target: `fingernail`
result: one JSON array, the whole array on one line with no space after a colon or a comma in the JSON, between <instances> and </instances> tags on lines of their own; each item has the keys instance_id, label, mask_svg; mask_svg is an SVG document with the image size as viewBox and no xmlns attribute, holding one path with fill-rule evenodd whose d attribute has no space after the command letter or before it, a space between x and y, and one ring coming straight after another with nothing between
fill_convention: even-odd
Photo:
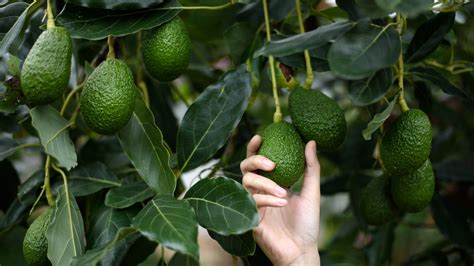
<instances>
[{"instance_id":1,"label":"fingernail","mask_svg":"<svg viewBox=\"0 0 474 266\"><path fill-rule=\"evenodd\" d=\"M264 160L264 162L263 162L266 168L272 168L274 167L274 163L272 161L268 160Z\"/></svg>"},{"instance_id":2,"label":"fingernail","mask_svg":"<svg viewBox=\"0 0 474 266\"><path fill-rule=\"evenodd\" d=\"M276 202L277 205L280 206L285 206L287 204L287 200L285 199L277 199Z\"/></svg>"},{"instance_id":3,"label":"fingernail","mask_svg":"<svg viewBox=\"0 0 474 266\"><path fill-rule=\"evenodd\" d=\"M276 187L275 190L277 195L281 196L285 196L286 194L286 190L280 187Z\"/></svg>"}]
</instances>

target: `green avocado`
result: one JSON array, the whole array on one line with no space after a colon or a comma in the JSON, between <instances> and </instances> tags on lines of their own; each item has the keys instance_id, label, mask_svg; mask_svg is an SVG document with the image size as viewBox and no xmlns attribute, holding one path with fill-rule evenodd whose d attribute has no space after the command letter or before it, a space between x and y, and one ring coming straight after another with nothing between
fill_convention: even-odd
<instances>
[{"instance_id":1,"label":"green avocado","mask_svg":"<svg viewBox=\"0 0 474 266\"><path fill-rule=\"evenodd\" d=\"M425 160L427 161L418 169L413 173L405 175L392 177L391 190L392 197L396 205L402 210L409 212L417 212L422 210L430 204L435 188L435 179L432 166L429 160Z\"/></svg>"},{"instance_id":2,"label":"green avocado","mask_svg":"<svg viewBox=\"0 0 474 266\"><path fill-rule=\"evenodd\" d=\"M26 233L23 242L23 249L24 257L28 265L38 266L45 265L51 265L47 257L48 242L45 234L48 228L50 220L52 214L52 210L50 209L42 214L31 224Z\"/></svg>"},{"instance_id":3,"label":"green avocado","mask_svg":"<svg viewBox=\"0 0 474 266\"><path fill-rule=\"evenodd\" d=\"M258 173L274 181L281 186L285 187L289 187L295 183L303 174L305 166L305 162L304 145L299 135L294 126L286 122L271 123L264 131L262 135L262 144L257 154L264 156L274 162L276 166L272 171L268 172L263 171Z\"/></svg>"},{"instance_id":4,"label":"green avocado","mask_svg":"<svg viewBox=\"0 0 474 266\"><path fill-rule=\"evenodd\" d=\"M179 17L176 17L160 27L145 31L143 36L142 53L145 66L147 70L152 76L161 81L172 81L182 74L189 64L191 49L190 39L187 32L185 25Z\"/></svg>"},{"instance_id":5,"label":"green avocado","mask_svg":"<svg viewBox=\"0 0 474 266\"><path fill-rule=\"evenodd\" d=\"M129 120L134 109L135 97L135 86L132 74L129 68L123 61L113 58L109 58L100 64L93 72L85 83L83 91L80 100L82 116L88 127L99 134L110 135L121 129Z\"/></svg>"},{"instance_id":6,"label":"green avocado","mask_svg":"<svg viewBox=\"0 0 474 266\"><path fill-rule=\"evenodd\" d=\"M362 215L367 223L373 225L380 225L386 223L390 221L395 217L397 210L390 196L390 178L386 175L381 175L383 176L373 178L369 183L364 189L362 193L361 200L361 207Z\"/></svg>"},{"instance_id":7,"label":"green avocado","mask_svg":"<svg viewBox=\"0 0 474 266\"><path fill-rule=\"evenodd\" d=\"M316 90L306 90L302 88L297 88L290 93L289 100L289 108L292 120L295 126L302 136L304 141L307 142L311 140L315 140L319 150L326 151L334 151L342 144L345 138L347 127L343 112L336 102L321 92Z\"/></svg>"},{"instance_id":8,"label":"green avocado","mask_svg":"<svg viewBox=\"0 0 474 266\"><path fill-rule=\"evenodd\" d=\"M60 98L69 82L71 67L72 41L67 31L61 27L53 27L41 33L26 57L20 74L21 86L26 102L30 106L42 105L51 103Z\"/></svg>"},{"instance_id":9,"label":"green avocado","mask_svg":"<svg viewBox=\"0 0 474 266\"><path fill-rule=\"evenodd\" d=\"M420 167L427 160L431 150L432 132L431 125L428 116L422 111L418 109L411 109L405 112L395 121L393 125L388 128L382 139L380 150L380 158L383 167L387 173L393 176L397 176L406 175L413 172Z\"/></svg>"}]
</instances>

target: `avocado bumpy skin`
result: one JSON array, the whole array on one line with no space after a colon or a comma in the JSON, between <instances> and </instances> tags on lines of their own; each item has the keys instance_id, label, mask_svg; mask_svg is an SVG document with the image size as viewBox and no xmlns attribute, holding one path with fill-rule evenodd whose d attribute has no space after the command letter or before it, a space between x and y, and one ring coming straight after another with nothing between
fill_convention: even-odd
<instances>
[{"instance_id":1,"label":"avocado bumpy skin","mask_svg":"<svg viewBox=\"0 0 474 266\"><path fill-rule=\"evenodd\" d=\"M20 76L22 89L26 102L29 106L33 106L47 104L51 103L60 98L69 81L71 68L72 41L67 31L61 27L53 27L41 33L31 49L24 62Z\"/></svg>"},{"instance_id":2,"label":"avocado bumpy skin","mask_svg":"<svg viewBox=\"0 0 474 266\"><path fill-rule=\"evenodd\" d=\"M135 97L135 86L132 74L129 68L123 61L113 58L109 58L98 66L93 72L85 83L80 102L82 116L88 127L99 134L108 135L115 133L123 127L129 120L134 109Z\"/></svg>"},{"instance_id":3,"label":"avocado bumpy skin","mask_svg":"<svg viewBox=\"0 0 474 266\"><path fill-rule=\"evenodd\" d=\"M24 238L23 245L23 249L24 257L28 265L36 266L51 265L47 257L48 242L45 234L47 230L52 213L52 209L50 209L42 214L32 223L28 229Z\"/></svg>"},{"instance_id":4,"label":"avocado bumpy skin","mask_svg":"<svg viewBox=\"0 0 474 266\"><path fill-rule=\"evenodd\" d=\"M289 187L295 183L300 178L304 172L305 162L304 145L299 135L294 126L286 122L277 122L269 125L264 131L262 135L262 144L257 154L264 156L274 162L276 166L273 170L269 172L261 171L260 174L274 181L281 186L285 187Z\"/></svg>"},{"instance_id":5,"label":"avocado bumpy skin","mask_svg":"<svg viewBox=\"0 0 474 266\"><path fill-rule=\"evenodd\" d=\"M145 31L143 36L142 53L145 66L147 70L152 76L161 81L171 81L177 78L187 67L189 63L191 50L190 38L189 37L184 23L178 16L160 27Z\"/></svg>"},{"instance_id":6,"label":"avocado bumpy skin","mask_svg":"<svg viewBox=\"0 0 474 266\"><path fill-rule=\"evenodd\" d=\"M435 179L432 166L429 160L425 160L427 161L418 169L413 173L405 175L392 177L391 190L392 197L396 205L402 210L409 212L417 212L422 210L430 204L435 188Z\"/></svg>"},{"instance_id":7,"label":"avocado bumpy skin","mask_svg":"<svg viewBox=\"0 0 474 266\"><path fill-rule=\"evenodd\" d=\"M387 173L393 176L399 176L408 174L415 171L427 160L431 150L432 132L431 125L428 116L422 111L418 109L411 109L402 114L386 132L382 139L380 150L380 158L383 167Z\"/></svg>"},{"instance_id":8,"label":"avocado bumpy skin","mask_svg":"<svg viewBox=\"0 0 474 266\"><path fill-rule=\"evenodd\" d=\"M319 150L326 151L334 151L342 144L345 138L347 127L343 111L339 107L336 102L321 92L316 90L308 90L301 88L297 88L290 93L289 100L289 108L292 119L295 126L302 136L305 142L312 140L316 141Z\"/></svg>"},{"instance_id":9,"label":"avocado bumpy skin","mask_svg":"<svg viewBox=\"0 0 474 266\"><path fill-rule=\"evenodd\" d=\"M361 202L361 206L362 214L365 220L368 224L375 225L380 225L388 222L394 218L396 214L397 210L395 205L392 200L390 196L390 178L386 175L381 175L383 176L373 178L365 188L362 193Z\"/></svg>"}]
</instances>

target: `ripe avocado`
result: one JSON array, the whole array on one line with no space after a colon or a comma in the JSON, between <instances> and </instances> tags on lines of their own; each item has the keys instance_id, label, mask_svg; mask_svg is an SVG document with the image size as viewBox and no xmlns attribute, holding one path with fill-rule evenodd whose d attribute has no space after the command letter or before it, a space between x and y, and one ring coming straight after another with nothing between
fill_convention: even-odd
<instances>
[{"instance_id":1,"label":"ripe avocado","mask_svg":"<svg viewBox=\"0 0 474 266\"><path fill-rule=\"evenodd\" d=\"M142 53L145 66L147 70L152 76L161 81L171 81L178 77L188 66L190 58L191 46L189 37L184 23L178 16L160 27L145 31L143 36Z\"/></svg>"},{"instance_id":2,"label":"ripe avocado","mask_svg":"<svg viewBox=\"0 0 474 266\"><path fill-rule=\"evenodd\" d=\"M413 172L420 167L427 160L431 150L432 132L431 125L428 116L422 111L418 109L411 109L402 114L386 132L383 137L380 148L380 158L383 167L387 173L393 176L397 176L406 175Z\"/></svg>"},{"instance_id":3,"label":"ripe avocado","mask_svg":"<svg viewBox=\"0 0 474 266\"><path fill-rule=\"evenodd\" d=\"M305 142L312 140L316 141L319 150L326 151L334 151L343 143L346 133L347 127L343 111L339 107L336 102L319 91L315 90L306 90L302 88L297 88L290 93L289 100L289 108L292 119L295 126L302 136Z\"/></svg>"},{"instance_id":4,"label":"ripe avocado","mask_svg":"<svg viewBox=\"0 0 474 266\"><path fill-rule=\"evenodd\" d=\"M286 122L271 123L264 131L262 135L262 144L258 152L259 155L262 155L274 162L277 166L270 172L261 171L259 174L271 179L283 187L288 187L294 184L302 175L304 171L305 163L304 145L299 135L294 126Z\"/></svg>"},{"instance_id":5,"label":"ripe avocado","mask_svg":"<svg viewBox=\"0 0 474 266\"><path fill-rule=\"evenodd\" d=\"M123 61L113 58L109 58L100 64L93 72L85 83L80 102L82 116L89 128L98 133L106 135L110 135L121 129L129 120L133 112L135 100L135 86L132 74L129 68Z\"/></svg>"},{"instance_id":6,"label":"ripe avocado","mask_svg":"<svg viewBox=\"0 0 474 266\"><path fill-rule=\"evenodd\" d=\"M431 164L429 160L425 160L427 161L418 169L414 172L406 175L392 177L391 190L392 197L396 205L402 210L409 212L416 212L420 211L429 205L430 202L434 193L435 185L435 179Z\"/></svg>"},{"instance_id":7,"label":"ripe avocado","mask_svg":"<svg viewBox=\"0 0 474 266\"><path fill-rule=\"evenodd\" d=\"M45 234L49 225L50 219L52 214L52 210L50 209L42 214L32 223L28 229L24 238L23 245L23 251L26 262L30 265L38 266L45 265L50 265L47 255L48 244L47 239Z\"/></svg>"},{"instance_id":8,"label":"ripe avocado","mask_svg":"<svg viewBox=\"0 0 474 266\"><path fill-rule=\"evenodd\" d=\"M21 86L26 102L29 106L33 106L47 104L51 103L60 98L69 81L71 68L72 41L68 32L63 27L53 27L41 33L31 49L25 60L20 74Z\"/></svg>"},{"instance_id":9,"label":"ripe avocado","mask_svg":"<svg viewBox=\"0 0 474 266\"><path fill-rule=\"evenodd\" d=\"M362 214L365 220L369 224L376 225L380 225L388 222L394 218L397 210L390 196L390 178L386 175L381 175L383 176L373 178L369 183L364 189L362 193L361 202L361 208Z\"/></svg>"}]
</instances>

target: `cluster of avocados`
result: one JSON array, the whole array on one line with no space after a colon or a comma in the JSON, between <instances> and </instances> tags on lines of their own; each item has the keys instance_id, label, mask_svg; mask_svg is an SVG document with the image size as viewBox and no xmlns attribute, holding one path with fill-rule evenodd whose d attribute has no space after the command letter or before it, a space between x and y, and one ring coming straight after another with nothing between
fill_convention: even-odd
<instances>
[{"instance_id":1,"label":"cluster of avocados","mask_svg":"<svg viewBox=\"0 0 474 266\"><path fill-rule=\"evenodd\" d=\"M435 187L435 179L429 156L431 150L432 132L431 125L428 116L422 111L418 109L411 109L402 113L384 134L380 146L380 162L385 174L379 177L372 179L363 191L361 202L362 215L368 224L377 225L386 223L395 218L400 211L407 212L419 212L428 206L432 198Z\"/></svg>"},{"instance_id":2,"label":"cluster of avocados","mask_svg":"<svg viewBox=\"0 0 474 266\"><path fill-rule=\"evenodd\" d=\"M80 111L83 119L88 127L95 132L104 135L111 135L121 129L130 119L134 109L137 90L131 70L122 60L117 59L110 52L108 57L95 69L84 83L80 99ZM20 75L22 91L27 105L31 107L52 103L61 98L70 79L72 48L72 40L65 28L49 25L47 29L39 36L26 58ZM142 50L144 64L150 75L161 81L170 81L178 77L188 66L190 57L190 40L184 24L178 16L170 21L156 28L145 31L144 36ZM35 220L29 228L24 239L24 256L29 265L48 265L46 232L52 212L48 211Z\"/></svg>"},{"instance_id":3,"label":"cluster of avocados","mask_svg":"<svg viewBox=\"0 0 474 266\"><path fill-rule=\"evenodd\" d=\"M284 187L289 187L295 183L303 174L305 165L304 142L315 140L319 150L329 152L335 151L343 142L347 131L347 127L343 111L334 100L325 95L321 91L306 89L299 87L291 91L289 98L289 110L293 124L285 122L279 122L271 124L265 129L262 135L262 143L258 153L266 157L274 162L276 166L272 171L268 172L261 171L260 174L273 180L278 184Z\"/></svg>"}]
</instances>

